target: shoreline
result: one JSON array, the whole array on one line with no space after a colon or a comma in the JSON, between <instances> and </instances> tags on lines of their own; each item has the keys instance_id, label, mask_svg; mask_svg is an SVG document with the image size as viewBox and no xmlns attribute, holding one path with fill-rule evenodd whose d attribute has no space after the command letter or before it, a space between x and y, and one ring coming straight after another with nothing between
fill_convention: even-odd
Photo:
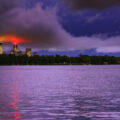
<instances>
[{"instance_id":1,"label":"shoreline","mask_svg":"<svg viewBox=\"0 0 120 120\"><path fill-rule=\"evenodd\" d=\"M46 65L0 65L0 67L3 66L119 66L120 64L113 64L103 65L105 64L98 65L100 64L96 65L82 65L78 64L68 65L64 65L60 64L62 65L56 64L57 65L52 65L48 64L50 65L44 64Z\"/></svg>"}]
</instances>

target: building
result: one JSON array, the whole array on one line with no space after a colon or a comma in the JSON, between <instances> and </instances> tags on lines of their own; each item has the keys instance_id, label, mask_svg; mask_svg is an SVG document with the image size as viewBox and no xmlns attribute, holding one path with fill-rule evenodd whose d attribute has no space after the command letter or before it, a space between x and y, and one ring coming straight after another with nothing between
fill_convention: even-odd
<instances>
[{"instance_id":1,"label":"building","mask_svg":"<svg viewBox=\"0 0 120 120\"><path fill-rule=\"evenodd\" d=\"M18 51L18 46L17 45L13 45L13 49L14 53L17 53Z\"/></svg>"},{"instance_id":2,"label":"building","mask_svg":"<svg viewBox=\"0 0 120 120\"><path fill-rule=\"evenodd\" d=\"M11 49L10 54L13 55L14 53L13 49L12 51Z\"/></svg>"},{"instance_id":3,"label":"building","mask_svg":"<svg viewBox=\"0 0 120 120\"><path fill-rule=\"evenodd\" d=\"M26 55L29 57L31 57L31 52L32 54L31 49L32 48L26 48Z\"/></svg>"},{"instance_id":4,"label":"building","mask_svg":"<svg viewBox=\"0 0 120 120\"><path fill-rule=\"evenodd\" d=\"M33 56L38 56L37 52L34 52Z\"/></svg>"},{"instance_id":5,"label":"building","mask_svg":"<svg viewBox=\"0 0 120 120\"><path fill-rule=\"evenodd\" d=\"M20 53L21 57L22 56L26 55L26 52L22 51Z\"/></svg>"},{"instance_id":6,"label":"building","mask_svg":"<svg viewBox=\"0 0 120 120\"><path fill-rule=\"evenodd\" d=\"M1 54L6 55L7 55L7 53L5 51Z\"/></svg>"},{"instance_id":7,"label":"building","mask_svg":"<svg viewBox=\"0 0 120 120\"><path fill-rule=\"evenodd\" d=\"M3 54L2 43L0 43L0 55Z\"/></svg>"}]
</instances>

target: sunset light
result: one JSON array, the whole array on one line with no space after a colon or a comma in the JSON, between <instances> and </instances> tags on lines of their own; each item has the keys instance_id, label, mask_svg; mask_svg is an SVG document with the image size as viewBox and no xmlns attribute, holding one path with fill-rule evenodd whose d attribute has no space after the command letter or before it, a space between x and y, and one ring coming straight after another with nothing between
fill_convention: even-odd
<instances>
[{"instance_id":1,"label":"sunset light","mask_svg":"<svg viewBox=\"0 0 120 120\"><path fill-rule=\"evenodd\" d=\"M4 42L11 43L15 45L17 45L17 44L25 42L25 39L24 38L13 35L3 35L5 36L0 36L0 42Z\"/></svg>"}]
</instances>

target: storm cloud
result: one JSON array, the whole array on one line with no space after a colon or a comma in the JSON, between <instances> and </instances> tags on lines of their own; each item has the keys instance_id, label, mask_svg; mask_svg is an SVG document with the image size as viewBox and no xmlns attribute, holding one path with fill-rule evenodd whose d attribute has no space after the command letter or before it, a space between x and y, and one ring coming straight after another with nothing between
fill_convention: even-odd
<instances>
[{"instance_id":1,"label":"storm cloud","mask_svg":"<svg viewBox=\"0 0 120 120\"><path fill-rule=\"evenodd\" d=\"M36 6L31 9L25 9L20 7L20 1L16 0L12 0L12 1L9 5L8 2L10 0L1 0L0 3L0 35L4 35L11 34L15 35L15 36L24 38L28 45L31 44L36 47L42 47L57 46L57 44L60 44L61 40L59 40L64 38L58 34L62 32L62 31L61 27L58 22L55 8L51 9L47 8L48 9L43 10L40 4L36 4Z\"/></svg>"},{"instance_id":2,"label":"storm cloud","mask_svg":"<svg viewBox=\"0 0 120 120\"><path fill-rule=\"evenodd\" d=\"M76 10L87 9L102 9L114 6L116 6L120 5L120 0L64 0L64 2L68 5L69 5L70 8L72 8L72 10Z\"/></svg>"},{"instance_id":3,"label":"storm cloud","mask_svg":"<svg viewBox=\"0 0 120 120\"><path fill-rule=\"evenodd\" d=\"M22 38L26 41L20 44L24 47L31 47L37 49L45 49L64 50L82 50L95 49L99 52L105 51L102 49L105 49L109 47L111 48L111 52L116 50L112 49L116 46L120 45L120 36L115 37L111 38L106 37L104 40L101 35L97 36L85 36L75 37L73 36L65 30L59 22L59 17L57 13L57 9L55 6L54 8L48 7L43 9L42 5L38 2L34 7L30 8L25 8L21 6L20 0L13 0L9 5L9 0L0 0L0 36L4 36L10 34Z\"/></svg>"}]
</instances>

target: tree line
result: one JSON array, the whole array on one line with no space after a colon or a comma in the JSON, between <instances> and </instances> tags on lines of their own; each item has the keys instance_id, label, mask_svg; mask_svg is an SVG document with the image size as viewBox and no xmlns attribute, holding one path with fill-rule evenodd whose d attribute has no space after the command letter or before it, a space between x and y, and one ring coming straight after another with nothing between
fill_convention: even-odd
<instances>
[{"instance_id":1,"label":"tree line","mask_svg":"<svg viewBox=\"0 0 120 120\"><path fill-rule=\"evenodd\" d=\"M80 55L77 57L62 56L58 55L54 56L50 55L48 56L44 55L40 56L37 55L29 57L26 55L17 56L13 55L0 55L0 65L95 65L114 64L112 65L116 64L120 64L120 57L108 56L107 55L103 56L94 56L84 55Z\"/></svg>"}]
</instances>

